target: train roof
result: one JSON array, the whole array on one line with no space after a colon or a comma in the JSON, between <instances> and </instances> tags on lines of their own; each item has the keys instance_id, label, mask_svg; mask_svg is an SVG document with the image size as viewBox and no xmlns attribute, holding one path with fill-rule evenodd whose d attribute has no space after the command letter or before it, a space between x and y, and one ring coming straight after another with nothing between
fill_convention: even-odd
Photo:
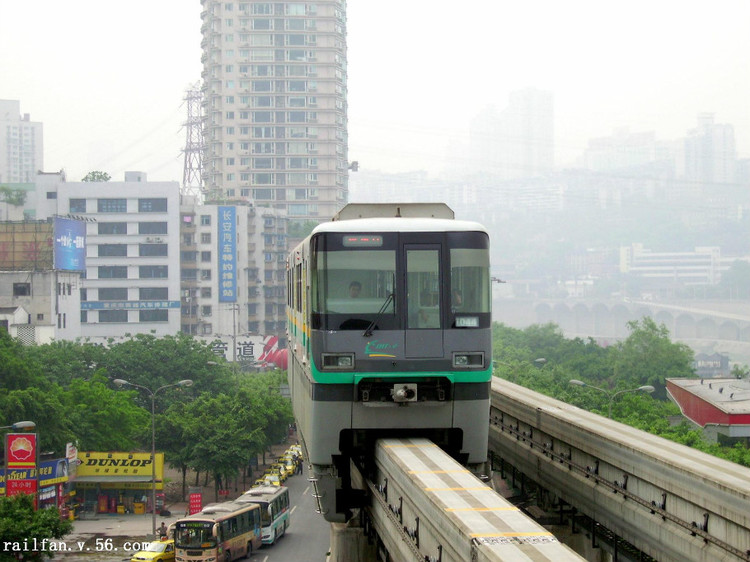
<instances>
[{"instance_id":1,"label":"train roof","mask_svg":"<svg viewBox=\"0 0 750 562\"><path fill-rule=\"evenodd\" d=\"M450 219L413 217L378 217L376 218L366 218L341 220L323 223L319 225L313 230L313 234L329 232L446 232L477 231L487 233L486 228L478 222Z\"/></svg>"},{"instance_id":2,"label":"train roof","mask_svg":"<svg viewBox=\"0 0 750 562\"><path fill-rule=\"evenodd\" d=\"M411 202L407 203L350 203L343 207L331 220L333 221L379 217L383 218L392 217L415 218L413 217L455 219L455 213L447 204L439 202Z\"/></svg>"}]
</instances>

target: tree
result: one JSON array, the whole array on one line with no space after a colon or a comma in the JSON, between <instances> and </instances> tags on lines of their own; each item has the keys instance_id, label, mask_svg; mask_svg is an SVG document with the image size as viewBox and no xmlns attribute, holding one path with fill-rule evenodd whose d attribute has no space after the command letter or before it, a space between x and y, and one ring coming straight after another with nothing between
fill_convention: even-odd
<instances>
[{"instance_id":1,"label":"tree","mask_svg":"<svg viewBox=\"0 0 750 562\"><path fill-rule=\"evenodd\" d=\"M631 388L643 385L652 385L656 389L653 396L659 399L666 399L666 378L687 378L696 376L693 369L693 352L686 344L671 342L669 332L665 325L657 325L655 321L649 317L645 317L639 321L632 321L627 323L630 334L627 339L616 345L613 364L613 373L609 381L610 389L622 384Z\"/></svg>"},{"instance_id":2,"label":"tree","mask_svg":"<svg viewBox=\"0 0 750 562\"><path fill-rule=\"evenodd\" d=\"M7 186L0 186L0 201L4 202L10 205L17 206L22 206L25 204L27 197L27 193L21 189L14 189Z\"/></svg>"},{"instance_id":3,"label":"tree","mask_svg":"<svg viewBox=\"0 0 750 562\"><path fill-rule=\"evenodd\" d=\"M108 173L100 171L91 171L80 181L85 182L107 182L112 178Z\"/></svg>"},{"instance_id":4,"label":"tree","mask_svg":"<svg viewBox=\"0 0 750 562\"><path fill-rule=\"evenodd\" d=\"M42 560L46 557L52 558L53 553L48 542L43 542L43 539L61 539L72 530L72 523L68 520L61 519L60 514L57 508L34 510L32 495L20 494L15 496L5 497L0 497L0 545L6 545L5 549L0 550L0 561L35 560ZM36 538L36 545L42 549L38 551L28 551L23 544L33 545ZM12 550L15 544L20 549L16 552Z\"/></svg>"}]
</instances>

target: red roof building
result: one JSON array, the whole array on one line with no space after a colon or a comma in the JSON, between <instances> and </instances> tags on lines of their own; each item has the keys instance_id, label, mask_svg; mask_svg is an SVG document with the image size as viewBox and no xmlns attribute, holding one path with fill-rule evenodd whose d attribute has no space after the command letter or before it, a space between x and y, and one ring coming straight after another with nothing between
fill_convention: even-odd
<instances>
[{"instance_id":1,"label":"red roof building","mask_svg":"<svg viewBox=\"0 0 750 562\"><path fill-rule=\"evenodd\" d=\"M710 379L667 379L666 385L668 395L680 408L684 416L705 430L706 437L715 439L720 435L735 439L747 440L750 435L750 381L732 378Z\"/></svg>"}]
</instances>

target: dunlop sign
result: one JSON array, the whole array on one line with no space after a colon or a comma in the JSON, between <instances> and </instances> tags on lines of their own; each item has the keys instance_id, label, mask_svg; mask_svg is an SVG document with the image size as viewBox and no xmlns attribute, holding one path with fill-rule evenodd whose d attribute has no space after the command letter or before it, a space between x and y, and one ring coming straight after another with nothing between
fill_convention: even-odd
<instances>
[{"instance_id":1,"label":"dunlop sign","mask_svg":"<svg viewBox=\"0 0 750 562\"><path fill-rule=\"evenodd\" d=\"M152 477L152 462L150 453L132 453L116 452L112 453L100 452L79 452L78 457L80 463L77 469L77 477L102 476L137 476ZM163 463L164 457L163 453L156 453L156 464L155 469L157 482L163 479Z\"/></svg>"}]
</instances>

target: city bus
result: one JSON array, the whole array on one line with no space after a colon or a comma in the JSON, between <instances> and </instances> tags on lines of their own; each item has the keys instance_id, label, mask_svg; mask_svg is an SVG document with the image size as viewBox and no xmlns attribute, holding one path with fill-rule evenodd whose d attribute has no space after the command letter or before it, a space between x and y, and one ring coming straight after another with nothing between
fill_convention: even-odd
<instances>
[{"instance_id":1,"label":"city bus","mask_svg":"<svg viewBox=\"0 0 750 562\"><path fill-rule=\"evenodd\" d=\"M250 489L234 501L238 503L252 503L260 506L260 510L262 530L262 544L273 545L279 537L284 535L289 524L290 515L289 502L289 491L287 487L265 486L258 486Z\"/></svg>"},{"instance_id":2,"label":"city bus","mask_svg":"<svg viewBox=\"0 0 750 562\"><path fill-rule=\"evenodd\" d=\"M249 556L261 546L261 510L259 505L253 503L230 501L207 505L202 511L177 520L174 524L175 554L177 559L186 562L230 561Z\"/></svg>"}]
</instances>

